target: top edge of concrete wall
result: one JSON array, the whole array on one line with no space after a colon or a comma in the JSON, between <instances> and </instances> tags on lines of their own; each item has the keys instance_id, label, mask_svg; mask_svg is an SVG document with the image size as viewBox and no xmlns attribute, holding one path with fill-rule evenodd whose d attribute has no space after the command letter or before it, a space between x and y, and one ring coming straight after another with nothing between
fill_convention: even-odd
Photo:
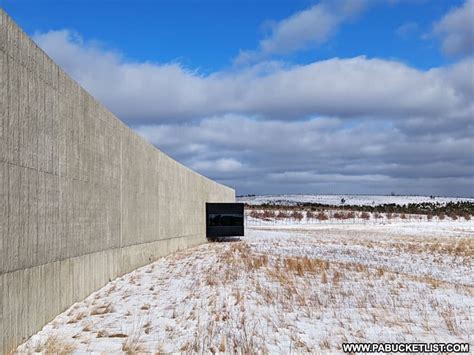
<instances>
[{"instance_id":1,"label":"top edge of concrete wall","mask_svg":"<svg viewBox=\"0 0 474 355\"><path fill-rule=\"evenodd\" d=\"M114 114L104 105L92 95L80 84L73 78L61 67L40 47L32 40L28 34L24 32L16 22L0 5L0 41L7 41L6 35L7 36L5 28L9 22L13 23L17 31L27 38L30 42L37 50L42 52L45 57L64 75L70 80L74 82L80 90L90 98L94 102L108 112L118 124L122 126L122 128L128 129L131 133L137 137L144 143L154 149L158 153L176 163L181 167L198 176L208 181L219 185L235 192L233 188L215 181L199 173L178 161L162 151L153 144L149 142L140 135L128 125ZM4 47L0 44L0 51L4 51Z\"/></svg>"}]
</instances>

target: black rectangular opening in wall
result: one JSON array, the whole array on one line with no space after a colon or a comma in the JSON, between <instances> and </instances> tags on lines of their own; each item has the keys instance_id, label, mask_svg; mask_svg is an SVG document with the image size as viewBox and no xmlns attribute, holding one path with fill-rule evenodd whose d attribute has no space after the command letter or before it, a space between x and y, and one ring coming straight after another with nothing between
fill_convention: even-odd
<instances>
[{"instance_id":1,"label":"black rectangular opening in wall","mask_svg":"<svg viewBox=\"0 0 474 355\"><path fill-rule=\"evenodd\" d=\"M244 203L206 203L206 230L207 238L211 240L224 237L229 237L244 236Z\"/></svg>"}]
</instances>

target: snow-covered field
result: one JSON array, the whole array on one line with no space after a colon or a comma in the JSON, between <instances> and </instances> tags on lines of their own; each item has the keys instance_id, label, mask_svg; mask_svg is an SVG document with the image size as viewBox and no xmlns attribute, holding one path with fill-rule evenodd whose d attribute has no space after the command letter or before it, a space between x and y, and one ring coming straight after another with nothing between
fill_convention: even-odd
<instances>
[{"instance_id":1,"label":"snow-covered field","mask_svg":"<svg viewBox=\"0 0 474 355\"><path fill-rule=\"evenodd\" d=\"M246 237L234 242L207 244L166 257L113 281L60 315L19 348L18 352L27 352L63 349L78 353L90 352L147 351L159 352L294 353L325 351L340 351L342 342L469 342L473 347L474 321L474 223L470 221L411 221L392 221L388 224L373 223L287 224L253 226L246 229Z\"/></svg>"},{"instance_id":2,"label":"snow-covered field","mask_svg":"<svg viewBox=\"0 0 474 355\"><path fill-rule=\"evenodd\" d=\"M342 205L341 200L344 199L344 205L358 205L373 206L385 204L393 204L404 205L412 203L420 203L424 202L445 204L449 202L457 202L466 201L474 203L474 198L439 197L432 198L429 196L400 196L378 195L259 195L255 196L245 196L236 198L238 201L254 205L258 205L266 203L272 203L282 205L293 205L299 203L316 203L326 205Z\"/></svg>"}]
</instances>

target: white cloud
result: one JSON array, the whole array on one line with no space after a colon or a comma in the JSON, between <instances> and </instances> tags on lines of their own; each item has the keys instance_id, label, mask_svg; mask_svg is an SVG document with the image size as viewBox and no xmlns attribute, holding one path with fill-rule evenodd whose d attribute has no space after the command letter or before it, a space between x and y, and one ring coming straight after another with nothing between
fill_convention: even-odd
<instances>
[{"instance_id":1,"label":"white cloud","mask_svg":"<svg viewBox=\"0 0 474 355\"><path fill-rule=\"evenodd\" d=\"M291 120L318 115L341 117L407 118L415 116L450 117L454 114L472 114L473 107L472 92L465 92L469 85L466 81L473 67L473 60L452 67L421 71L395 61L362 57L323 60L305 65L286 66L272 62L259 64L242 70L229 72L218 72L205 76L193 71L187 70L177 63L165 64L127 61L116 53L102 49L95 44L86 42L66 31L37 34L34 40L75 79L119 117L132 124L151 122L176 122L229 113L239 113L261 118L274 118ZM455 77L449 72L458 72Z\"/></svg>"},{"instance_id":2,"label":"white cloud","mask_svg":"<svg viewBox=\"0 0 474 355\"><path fill-rule=\"evenodd\" d=\"M368 1L366 0L336 0L328 1L326 0L294 14L274 24L273 28L269 37L260 41L259 49L254 51L241 51L239 55L235 60L236 64L246 63L253 60L263 58L273 54L284 54L326 42L336 31L342 22L352 18L362 11Z\"/></svg>"},{"instance_id":3,"label":"white cloud","mask_svg":"<svg viewBox=\"0 0 474 355\"><path fill-rule=\"evenodd\" d=\"M447 14L438 22L434 25L434 32L442 38L443 50L447 55L454 56L470 56L474 55L474 0L466 0L464 4L461 6L452 10Z\"/></svg>"}]
</instances>

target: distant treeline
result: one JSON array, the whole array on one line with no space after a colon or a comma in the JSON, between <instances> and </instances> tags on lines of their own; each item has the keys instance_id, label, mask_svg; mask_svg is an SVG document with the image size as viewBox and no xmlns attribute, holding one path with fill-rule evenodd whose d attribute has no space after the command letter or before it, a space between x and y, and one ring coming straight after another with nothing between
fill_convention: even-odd
<instances>
[{"instance_id":1,"label":"distant treeline","mask_svg":"<svg viewBox=\"0 0 474 355\"><path fill-rule=\"evenodd\" d=\"M432 216L458 216L462 217L474 215L474 202L451 202L444 204L437 202L431 202L413 203L401 205L395 204L385 204L373 206L357 205L331 205L315 203L297 203L290 205L267 203L256 205L245 204L245 209L286 210L303 210L317 212L315 211L335 210L355 211L377 213L420 214Z\"/></svg>"}]
</instances>

